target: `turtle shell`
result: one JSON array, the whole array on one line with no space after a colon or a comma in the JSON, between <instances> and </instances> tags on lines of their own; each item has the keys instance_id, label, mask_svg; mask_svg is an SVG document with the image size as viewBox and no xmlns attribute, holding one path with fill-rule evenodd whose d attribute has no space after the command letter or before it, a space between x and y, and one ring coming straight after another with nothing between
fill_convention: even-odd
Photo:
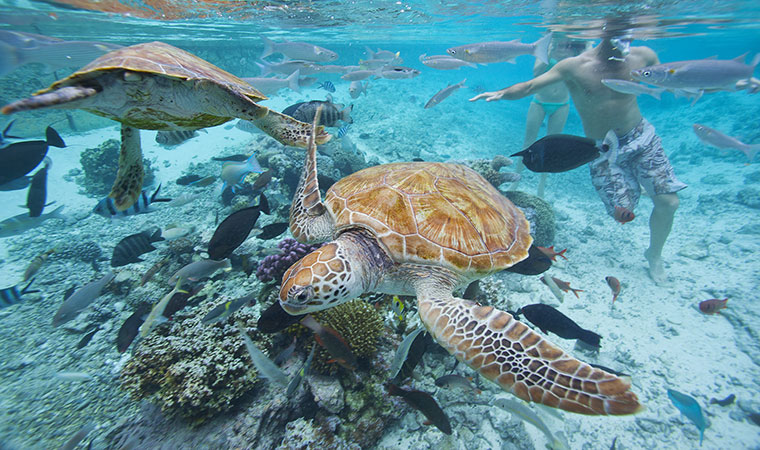
<instances>
[{"instance_id":1,"label":"turtle shell","mask_svg":"<svg viewBox=\"0 0 760 450\"><path fill-rule=\"evenodd\" d=\"M118 49L102 55L71 75L54 83L49 87L36 93L37 95L51 91L61 87L86 84L86 80L98 77L102 73L109 71L123 70L142 73L158 75L186 80L208 80L238 92L248 97L254 101L267 100L266 96L241 79L186 51L162 42L156 41L148 43L144 43Z\"/></svg>"},{"instance_id":2,"label":"turtle shell","mask_svg":"<svg viewBox=\"0 0 760 450\"><path fill-rule=\"evenodd\" d=\"M373 232L395 262L442 266L463 275L491 273L511 266L527 257L532 240L529 231L529 224L521 211L479 174L465 166L445 163L410 162L387 164L364 169L338 181L326 193L325 204L335 219L337 233L357 225Z\"/></svg>"}]
</instances>

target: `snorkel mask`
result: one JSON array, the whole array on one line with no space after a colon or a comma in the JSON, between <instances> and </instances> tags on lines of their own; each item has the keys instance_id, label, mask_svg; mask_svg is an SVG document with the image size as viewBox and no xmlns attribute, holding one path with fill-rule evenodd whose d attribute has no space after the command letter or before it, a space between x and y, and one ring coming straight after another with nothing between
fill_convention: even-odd
<instances>
[{"instance_id":1,"label":"snorkel mask","mask_svg":"<svg viewBox=\"0 0 760 450\"><path fill-rule=\"evenodd\" d=\"M609 60L624 61L626 57L630 52L630 45L633 40L633 36L629 33L626 34L612 38L611 37L610 42L613 47L613 49L619 51L622 57L612 56L608 58Z\"/></svg>"}]
</instances>

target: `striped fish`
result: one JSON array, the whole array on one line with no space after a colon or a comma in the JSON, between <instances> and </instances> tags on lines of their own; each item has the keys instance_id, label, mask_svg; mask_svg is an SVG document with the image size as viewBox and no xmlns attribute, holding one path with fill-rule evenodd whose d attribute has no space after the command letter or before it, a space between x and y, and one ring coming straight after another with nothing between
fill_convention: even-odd
<instances>
[{"instance_id":1,"label":"striped fish","mask_svg":"<svg viewBox=\"0 0 760 450\"><path fill-rule=\"evenodd\" d=\"M18 289L18 285L2 289L0 289L0 309L11 306L20 302L21 302L23 294L26 294L39 292L39 290L29 290L30 286L34 280L33 278L20 292Z\"/></svg>"},{"instance_id":2,"label":"striped fish","mask_svg":"<svg viewBox=\"0 0 760 450\"><path fill-rule=\"evenodd\" d=\"M153 211L149 207L150 204L156 202L168 202L172 199L164 198L157 198L161 185L159 185L152 195L149 197L146 190L143 191L137 201L130 207L123 211L117 211L112 198L108 197L100 200L93 210L97 214L107 218L122 217L145 213Z\"/></svg>"},{"instance_id":3,"label":"striped fish","mask_svg":"<svg viewBox=\"0 0 760 450\"><path fill-rule=\"evenodd\" d=\"M336 104L332 102L332 99L329 93L326 101L314 100L307 102L296 103L284 109L282 113L290 116L297 120L308 123L312 123L319 107L322 106L322 111L319 125L323 125L329 127L337 126L339 120L348 123L353 123L351 116L353 105L344 108L344 104Z\"/></svg>"},{"instance_id":4,"label":"striped fish","mask_svg":"<svg viewBox=\"0 0 760 450\"><path fill-rule=\"evenodd\" d=\"M158 131L155 139L157 143L165 147L169 147L178 145L199 135L195 130L174 130L172 131Z\"/></svg>"},{"instance_id":5,"label":"striped fish","mask_svg":"<svg viewBox=\"0 0 760 450\"><path fill-rule=\"evenodd\" d=\"M153 232L146 230L139 233L128 236L122 239L115 247L112 255L111 264L112 267L118 267L137 262L142 262L140 255L156 250L152 243L165 240L161 235L161 230L158 229Z\"/></svg>"},{"instance_id":6,"label":"striped fish","mask_svg":"<svg viewBox=\"0 0 760 450\"><path fill-rule=\"evenodd\" d=\"M336 89L334 85L331 81L325 81L324 83L320 83L317 88L321 88L331 93L335 93Z\"/></svg>"},{"instance_id":7,"label":"striped fish","mask_svg":"<svg viewBox=\"0 0 760 450\"><path fill-rule=\"evenodd\" d=\"M338 138L341 138L346 135L347 131L350 129L351 125L350 123L339 128L337 135Z\"/></svg>"}]
</instances>

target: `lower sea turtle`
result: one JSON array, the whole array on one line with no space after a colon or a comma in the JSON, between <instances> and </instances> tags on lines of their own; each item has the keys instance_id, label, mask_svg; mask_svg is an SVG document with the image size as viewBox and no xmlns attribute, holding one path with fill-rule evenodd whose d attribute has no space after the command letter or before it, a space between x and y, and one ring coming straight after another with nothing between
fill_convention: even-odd
<instances>
[{"instance_id":1,"label":"lower sea turtle","mask_svg":"<svg viewBox=\"0 0 760 450\"><path fill-rule=\"evenodd\" d=\"M624 415L638 412L644 408L630 389L630 381L577 360L504 311L453 296L453 292L473 281L511 266L527 257L532 240L528 223L521 211L475 171L462 165L426 162L401 162L370 167L343 178L330 187L323 203L318 187L316 161L316 145L311 137L302 175L290 210L290 230L300 242L329 242L292 265L284 275L279 297L282 308L290 314L299 315L330 308L370 291L396 295L416 295L421 321L436 341L461 361L523 400L588 415Z\"/></svg>"},{"instance_id":2,"label":"lower sea turtle","mask_svg":"<svg viewBox=\"0 0 760 450\"><path fill-rule=\"evenodd\" d=\"M190 53L162 42L151 42L118 49L103 55L71 75L36 93L32 97L14 102L2 108L3 114L48 107L85 110L118 121L122 123L122 145L117 176L110 195L119 211L129 208L141 194L143 178L142 155L138 129L163 130L193 130L222 124L234 118L248 120L281 143L305 147L310 131L310 125L259 105L255 102L268 99L243 80ZM321 145L331 137L320 128L317 140Z\"/></svg>"}]
</instances>

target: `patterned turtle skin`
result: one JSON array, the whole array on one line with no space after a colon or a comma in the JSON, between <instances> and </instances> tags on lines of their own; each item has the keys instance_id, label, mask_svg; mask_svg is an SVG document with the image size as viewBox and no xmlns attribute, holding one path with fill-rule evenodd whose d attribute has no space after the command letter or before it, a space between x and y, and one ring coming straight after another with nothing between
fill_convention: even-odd
<instances>
[{"instance_id":1,"label":"patterned turtle skin","mask_svg":"<svg viewBox=\"0 0 760 450\"><path fill-rule=\"evenodd\" d=\"M505 312L454 296L452 292L478 279L510 266L526 258L532 241L528 224L522 212L477 173L466 167L454 164L421 162L388 164L365 169L340 180L329 189L324 204L319 195L316 165L316 145L311 139L304 168L291 208L289 229L300 242L328 242L291 266L283 277L279 300L284 310L293 315L305 314L335 306L368 292L402 295L416 295L420 319L435 340L458 359L500 386L524 400L587 415L622 415L635 413L644 409L630 388L630 381L577 360Z\"/></svg>"},{"instance_id":2,"label":"patterned turtle skin","mask_svg":"<svg viewBox=\"0 0 760 450\"><path fill-rule=\"evenodd\" d=\"M5 114L47 107L83 110L121 122L123 127L156 130L192 130L219 125L235 118L246 119L283 144L305 147L311 132L310 125L256 104L267 97L239 78L190 53L162 42L150 42L122 48L106 53L76 72L27 98L5 105L1 111ZM139 136L122 143L119 172L110 196L119 210L124 210L133 204L142 189L142 159ZM331 137L320 127L317 139L318 144L327 142Z\"/></svg>"}]
</instances>

